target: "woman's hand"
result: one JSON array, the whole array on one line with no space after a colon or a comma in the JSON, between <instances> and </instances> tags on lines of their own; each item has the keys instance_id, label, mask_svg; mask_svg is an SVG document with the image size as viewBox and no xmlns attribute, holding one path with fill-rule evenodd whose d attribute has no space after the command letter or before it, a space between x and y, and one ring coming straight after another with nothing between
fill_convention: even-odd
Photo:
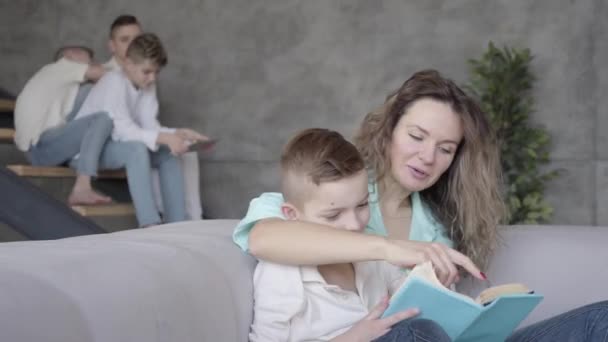
<instances>
[{"instance_id":1,"label":"woman's hand","mask_svg":"<svg viewBox=\"0 0 608 342\"><path fill-rule=\"evenodd\" d=\"M391 327L395 324L405 319L408 319L417 316L420 310L414 308L399 312L390 316L384 318L380 318L388 306L389 300L387 295L368 315L354 325L347 331L331 340L333 342L369 342L382 336L389 332Z\"/></svg>"},{"instance_id":2,"label":"woman's hand","mask_svg":"<svg viewBox=\"0 0 608 342\"><path fill-rule=\"evenodd\" d=\"M416 265L431 260L438 278L444 286L450 286L459 280L458 270L458 266L462 267L475 277L482 280L486 279L477 266L465 255L441 243L434 243L403 240L387 239L388 244L385 250L386 254L384 260L397 266L410 268Z\"/></svg>"}]
</instances>

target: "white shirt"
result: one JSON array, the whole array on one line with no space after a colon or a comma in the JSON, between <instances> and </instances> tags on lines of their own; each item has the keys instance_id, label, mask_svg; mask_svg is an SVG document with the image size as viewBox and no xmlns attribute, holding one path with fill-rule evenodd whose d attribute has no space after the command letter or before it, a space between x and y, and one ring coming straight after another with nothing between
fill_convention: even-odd
<instances>
[{"instance_id":1,"label":"white shirt","mask_svg":"<svg viewBox=\"0 0 608 342\"><path fill-rule=\"evenodd\" d=\"M15 142L20 151L28 151L30 147L36 144L41 134L48 129L64 124L66 116L72 110L79 85L84 81L88 65L62 58L56 62L46 65L30 78L16 100L15 113Z\"/></svg>"},{"instance_id":2,"label":"white shirt","mask_svg":"<svg viewBox=\"0 0 608 342\"><path fill-rule=\"evenodd\" d=\"M122 70L122 66L119 63L115 56L112 56L107 62L102 65L105 70L106 68L106 71L113 71ZM156 91L156 83L153 83L150 87L154 88L154 91Z\"/></svg>"},{"instance_id":3,"label":"white shirt","mask_svg":"<svg viewBox=\"0 0 608 342\"><path fill-rule=\"evenodd\" d=\"M112 71L121 70L121 67L116 58L117 57L112 56L112 58L102 65L107 71Z\"/></svg>"},{"instance_id":4,"label":"white shirt","mask_svg":"<svg viewBox=\"0 0 608 342\"><path fill-rule=\"evenodd\" d=\"M144 143L150 150L155 151L159 148L156 142L159 132L171 132L175 130L161 126L157 119L158 111L158 103L156 95L156 88L151 86L143 89L137 89L122 70L109 71L94 85L78 113L76 119L101 111L107 112L113 120L114 127L111 138L116 141L139 141Z\"/></svg>"},{"instance_id":5,"label":"white shirt","mask_svg":"<svg viewBox=\"0 0 608 342\"><path fill-rule=\"evenodd\" d=\"M395 293L406 275L396 267L382 261L373 261L354 263L356 288L358 293L341 289L339 286L327 284L315 266L289 266L263 261L259 261L254 274L254 318L249 337L251 342L296 341L327 341L347 331L350 327L363 318L388 294Z\"/></svg>"}]
</instances>

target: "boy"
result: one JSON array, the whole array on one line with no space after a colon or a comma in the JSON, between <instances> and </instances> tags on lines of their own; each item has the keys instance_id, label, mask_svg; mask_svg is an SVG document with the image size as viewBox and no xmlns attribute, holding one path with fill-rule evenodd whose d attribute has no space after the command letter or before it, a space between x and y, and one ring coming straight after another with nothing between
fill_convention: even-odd
<instances>
[{"instance_id":1,"label":"boy","mask_svg":"<svg viewBox=\"0 0 608 342\"><path fill-rule=\"evenodd\" d=\"M108 42L108 47L112 54L112 58L103 66L109 70L120 70L126 61L126 52L130 42L142 32L140 23L136 17L131 15L119 15L112 23L110 29L110 38ZM190 220L202 219L202 209L200 197L200 184L199 161L197 152L187 152L179 156L185 183L184 187L187 216ZM158 172L153 169L153 188L158 209L162 212L163 205L160 193L160 184Z\"/></svg>"},{"instance_id":2,"label":"boy","mask_svg":"<svg viewBox=\"0 0 608 342\"><path fill-rule=\"evenodd\" d=\"M254 320L251 328L250 341L370 341L380 337L379 341L391 341L401 335L399 341L410 341L412 330L422 331L438 338L431 340L442 341L441 329L432 322L422 320L398 322L416 315L417 311L413 309L379 320L387 305L386 295L395 291L403 281L404 275L399 269L385 262L368 262L344 263L315 266L288 266L260 260L254 273ZM325 224L340 229L362 232L367 225L370 215L368 204L368 177L363 160L355 147L338 133L324 129L308 129L293 137L284 148L281 158L281 184L284 200L281 210L285 219L306 221ZM398 325L387 334L394 324Z\"/></svg>"},{"instance_id":3,"label":"boy","mask_svg":"<svg viewBox=\"0 0 608 342\"><path fill-rule=\"evenodd\" d=\"M15 111L15 142L18 148L25 152L32 165L45 166L57 166L69 161L79 154L88 157L75 159L71 166L76 169L77 177L68 199L69 205L88 204L101 204L111 202L110 198L95 191L91 186L91 177L96 175L101 151L111 132L112 123L107 113L98 112L80 120L72 120L87 92L87 81L97 81L105 72L101 65L92 64L93 53L90 48L79 46L66 46L59 49L55 55L55 62L44 66L28 81L17 99Z\"/></svg>"},{"instance_id":4,"label":"boy","mask_svg":"<svg viewBox=\"0 0 608 342\"><path fill-rule=\"evenodd\" d=\"M136 37L128 47L123 69L109 72L96 83L78 113L76 118L81 118L97 111L107 111L113 121L112 141L106 144L100 160L101 167L111 169L126 168L130 192L133 200L139 225L143 227L158 224L162 222L153 199L151 172L150 167L158 168L160 175L162 196L165 207L163 218L164 222L182 221L186 219L182 171L177 157L187 151L189 143L205 139L201 135L189 129L175 129L162 127L157 120L158 104L154 86L158 71L168 62L164 48L156 35L147 33Z\"/></svg>"},{"instance_id":5,"label":"boy","mask_svg":"<svg viewBox=\"0 0 608 342\"><path fill-rule=\"evenodd\" d=\"M129 15L119 15L112 23L110 29L110 38L108 42L108 48L112 55L111 59L102 66L109 70L119 70L126 61L126 52L131 41L136 37L142 33L141 25L135 16Z\"/></svg>"}]
</instances>

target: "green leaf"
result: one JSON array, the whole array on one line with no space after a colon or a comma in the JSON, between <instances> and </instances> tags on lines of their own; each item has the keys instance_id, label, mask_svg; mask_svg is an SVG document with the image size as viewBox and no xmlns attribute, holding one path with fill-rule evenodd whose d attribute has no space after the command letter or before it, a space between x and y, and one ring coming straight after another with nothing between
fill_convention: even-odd
<instances>
[{"instance_id":1,"label":"green leaf","mask_svg":"<svg viewBox=\"0 0 608 342\"><path fill-rule=\"evenodd\" d=\"M496 131L500 146L504 179L508 183L504 186L507 205L509 209L509 224L525 222L532 223L549 221L554 210L543 198L546 183L559 176L558 170L548 170L544 167L550 160L551 138L545 128L534 126L530 120L534 111L533 89L536 78L532 71L531 63L534 58L530 49L507 46L499 47L490 40L485 51L478 59L472 58L467 61L469 68L469 81L465 86L466 91L475 97Z\"/></svg>"}]
</instances>

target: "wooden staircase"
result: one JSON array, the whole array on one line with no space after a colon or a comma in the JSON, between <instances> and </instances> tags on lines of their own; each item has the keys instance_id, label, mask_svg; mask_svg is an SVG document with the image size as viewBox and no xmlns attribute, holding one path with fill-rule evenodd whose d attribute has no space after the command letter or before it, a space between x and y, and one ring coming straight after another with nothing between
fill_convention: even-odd
<instances>
[{"instance_id":1,"label":"wooden staircase","mask_svg":"<svg viewBox=\"0 0 608 342\"><path fill-rule=\"evenodd\" d=\"M59 178L62 182L60 187L63 188L60 195L52 194L59 199L64 201L68 199L65 196L65 187L71 184L76 175L73 169L66 167L42 167L19 163L14 163L5 166L19 176L27 178L40 187L44 188L43 184L56 182ZM134 206L130 203L112 203L107 205L84 205L72 206L71 208L82 216L88 217L96 221L107 219L112 222L116 222L115 218L126 217L130 228L136 227ZM96 182L113 181L123 181L126 185L126 173L122 170L103 170L99 172ZM0 144L14 144L14 140L15 130L11 128L0 128ZM15 101L10 100L0 99L0 115L14 111ZM115 227L108 227L108 225L100 224L105 229L112 231L116 230Z\"/></svg>"},{"instance_id":2,"label":"wooden staircase","mask_svg":"<svg viewBox=\"0 0 608 342\"><path fill-rule=\"evenodd\" d=\"M0 128L0 143L12 143L14 140L14 136L15 132L14 129L6 128Z\"/></svg>"}]
</instances>

